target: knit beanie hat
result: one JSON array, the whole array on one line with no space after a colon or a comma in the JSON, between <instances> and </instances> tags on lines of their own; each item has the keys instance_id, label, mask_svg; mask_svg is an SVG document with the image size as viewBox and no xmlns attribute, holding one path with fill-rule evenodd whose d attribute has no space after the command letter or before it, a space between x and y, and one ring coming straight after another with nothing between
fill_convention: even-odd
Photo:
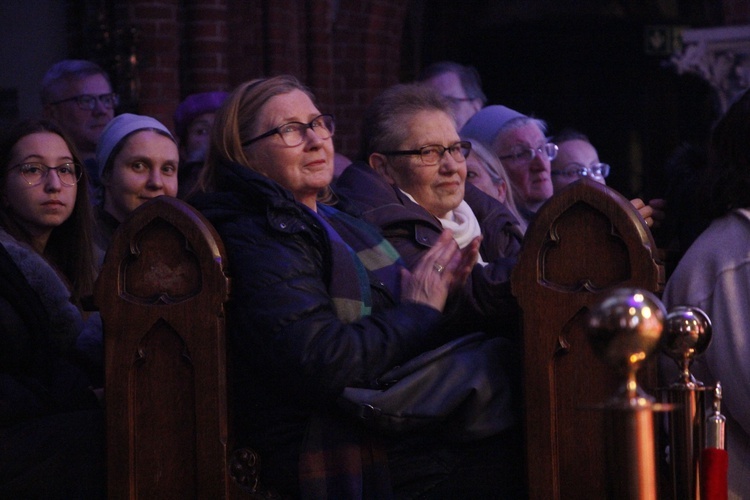
<instances>
[{"instance_id":1,"label":"knit beanie hat","mask_svg":"<svg viewBox=\"0 0 750 500\"><path fill-rule=\"evenodd\" d=\"M460 131L461 136L476 139L488 145L492 145L499 131L506 123L515 118L526 117L526 115L504 106L500 105L492 105L483 108L473 115Z\"/></svg>"},{"instance_id":2,"label":"knit beanie hat","mask_svg":"<svg viewBox=\"0 0 750 500\"><path fill-rule=\"evenodd\" d=\"M149 116L125 113L117 116L109 122L102 132L97 145L96 154L96 160L100 178L112 152L125 137L134 132L145 129L156 129L165 132L174 142L174 138L169 130L159 121L154 118Z\"/></svg>"},{"instance_id":3,"label":"knit beanie hat","mask_svg":"<svg viewBox=\"0 0 750 500\"><path fill-rule=\"evenodd\" d=\"M175 130L178 137L182 139L193 120L202 114L214 112L218 109L229 94L227 92L217 91L192 94L182 101L175 111L174 118Z\"/></svg>"}]
</instances>

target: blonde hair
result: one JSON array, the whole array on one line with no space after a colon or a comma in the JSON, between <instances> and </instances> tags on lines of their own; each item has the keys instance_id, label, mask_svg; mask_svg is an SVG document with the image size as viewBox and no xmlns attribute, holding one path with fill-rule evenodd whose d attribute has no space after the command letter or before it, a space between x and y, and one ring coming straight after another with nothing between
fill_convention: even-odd
<instances>
[{"instance_id":1,"label":"blonde hair","mask_svg":"<svg viewBox=\"0 0 750 500\"><path fill-rule=\"evenodd\" d=\"M523 234L527 228L527 224L525 220L521 215L515 202L514 193L514 187L498 156L485 144L478 140L473 138L464 138L472 143L471 155L479 159L481 164L489 176L494 185L504 182L506 186L506 199L504 204L518 221L519 228Z\"/></svg>"},{"instance_id":2,"label":"blonde hair","mask_svg":"<svg viewBox=\"0 0 750 500\"><path fill-rule=\"evenodd\" d=\"M315 98L311 91L292 75L282 75L273 77L254 79L241 84L232 91L217 111L212 129L209 152L200 178L193 191L215 191L215 171L225 162L238 163L254 171L262 173L258 165L245 152L244 143L257 135L262 111L265 105L274 97L292 92L296 90L303 92L315 103ZM332 198L330 188L325 188L319 196L319 201L326 203Z\"/></svg>"}]
</instances>

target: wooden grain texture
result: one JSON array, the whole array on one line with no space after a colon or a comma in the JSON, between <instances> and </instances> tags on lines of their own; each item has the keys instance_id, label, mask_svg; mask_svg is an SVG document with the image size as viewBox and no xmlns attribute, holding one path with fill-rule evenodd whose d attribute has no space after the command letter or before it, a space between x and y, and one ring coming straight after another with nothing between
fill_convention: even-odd
<instances>
[{"instance_id":1,"label":"wooden grain texture","mask_svg":"<svg viewBox=\"0 0 750 500\"><path fill-rule=\"evenodd\" d=\"M590 307L615 288L634 287L660 294L664 283L664 267L655 259L656 248L651 232L629 201L614 190L584 178L557 194L542 206L526 233L518 263L512 274L512 287L523 313L525 431L530 498L536 500L606 498L606 457L603 412L590 408L605 402L613 396L622 378L595 355L586 337L585 320ZM654 362L641 369L640 379L647 390L657 387Z\"/></svg>"},{"instance_id":2,"label":"wooden grain texture","mask_svg":"<svg viewBox=\"0 0 750 500\"><path fill-rule=\"evenodd\" d=\"M230 282L225 272L226 260L222 242L211 225L193 208L174 198L160 197L138 207L116 232L95 287L95 303L102 317L105 335L105 390L107 421L108 498L118 499L191 498L212 499L231 498L234 487L228 473L228 427L224 305L228 297Z\"/></svg>"}]
</instances>

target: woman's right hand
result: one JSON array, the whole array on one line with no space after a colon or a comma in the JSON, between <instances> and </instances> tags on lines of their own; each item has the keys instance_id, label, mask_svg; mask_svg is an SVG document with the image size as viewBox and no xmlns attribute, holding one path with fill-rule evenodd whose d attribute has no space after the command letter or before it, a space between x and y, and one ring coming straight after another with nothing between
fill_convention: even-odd
<instances>
[{"instance_id":1,"label":"woman's right hand","mask_svg":"<svg viewBox=\"0 0 750 500\"><path fill-rule=\"evenodd\" d=\"M411 273L407 269L402 269L402 300L415 302L427 305L442 311L452 285L457 281L464 281L476 258L476 254L471 258L467 258L466 253L460 251L450 231L445 229L435 244L418 262Z\"/></svg>"}]
</instances>

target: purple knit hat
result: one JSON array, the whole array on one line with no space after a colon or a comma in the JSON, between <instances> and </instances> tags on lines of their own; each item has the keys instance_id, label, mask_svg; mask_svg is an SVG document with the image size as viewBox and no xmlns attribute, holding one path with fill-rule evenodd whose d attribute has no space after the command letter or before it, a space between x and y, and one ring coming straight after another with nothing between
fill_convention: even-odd
<instances>
[{"instance_id":1,"label":"purple knit hat","mask_svg":"<svg viewBox=\"0 0 750 500\"><path fill-rule=\"evenodd\" d=\"M206 113L214 112L218 109L229 94L222 91L217 91L213 92L208 92L192 94L182 101L175 111L174 120L175 130L178 138L184 137L191 122L200 115Z\"/></svg>"},{"instance_id":2,"label":"purple knit hat","mask_svg":"<svg viewBox=\"0 0 750 500\"><path fill-rule=\"evenodd\" d=\"M481 109L464 125L460 131L461 136L476 139L491 146L501 128L508 122L513 119L527 116L521 113L507 107L500 105L491 105Z\"/></svg>"}]
</instances>

